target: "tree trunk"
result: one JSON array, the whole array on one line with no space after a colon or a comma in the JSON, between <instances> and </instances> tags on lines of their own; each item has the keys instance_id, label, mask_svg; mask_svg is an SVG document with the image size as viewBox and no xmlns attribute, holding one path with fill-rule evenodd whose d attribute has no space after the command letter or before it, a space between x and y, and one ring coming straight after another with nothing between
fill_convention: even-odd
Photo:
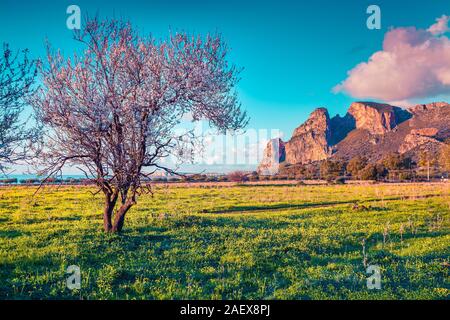
<instances>
[{"instance_id":1,"label":"tree trunk","mask_svg":"<svg viewBox=\"0 0 450 320\"><path fill-rule=\"evenodd\" d=\"M133 203L127 202L121 206L115 214L114 223L112 227L111 232L116 233L120 233L122 230L124 224L125 216L128 210L132 207Z\"/></svg>"},{"instance_id":2,"label":"tree trunk","mask_svg":"<svg viewBox=\"0 0 450 320\"><path fill-rule=\"evenodd\" d=\"M117 199L117 194L110 195L112 194L106 192L105 197L105 201L103 217L104 229L105 232L111 232L112 228L112 216L113 212Z\"/></svg>"},{"instance_id":3,"label":"tree trunk","mask_svg":"<svg viewBox=\"0 0 450 320\"><path fill-rule=\"evenodd\" d=\"M112 213L114 206L111 205L110 201L106 201L103 215L104 231L106 232L110 232L112 227L112 223L111 216L112 218Z\"/></svg>"}]
</instances>

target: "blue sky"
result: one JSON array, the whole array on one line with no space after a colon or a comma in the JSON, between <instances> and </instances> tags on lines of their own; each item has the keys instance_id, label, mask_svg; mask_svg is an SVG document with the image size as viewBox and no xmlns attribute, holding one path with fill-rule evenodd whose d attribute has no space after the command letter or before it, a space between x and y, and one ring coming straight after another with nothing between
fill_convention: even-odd
<instances>
[{"instance_id":1,"label":"blue sky","mask_svg":"<svg viewBox=\"0 0 450 320\"><path fill-rule=\"evenodd\" d=\"M334 94L331 89L346 78L347 72L360 62L366 61L376 50L381 50L383 38L390 27L413 26L426 29L439 17L450 12L449 1L367 1L363 0L329 1L322 0L308 1L239 1L235 0L225 1L165 1L159 0L137 1L80 1L24 1L0 0L0 41L9 43L14 48L28 48L33 56L41 57L45 55L44 39L48 38L53 47L61 49L66 55L76 50L76 42L71 40L72 32L66 28L66 7L74 3L81 8L82 15L98 13L101 17L112 16L128 19L143 33L152 33L157 36L165 37L170 30L183 30L193 33L220 32L232 50L228 60L244 68L238 90L243 105L251 117L250 128L280 129L288 139L295 128L306 119L313 109L320 106L327 107L332 115L337 113L344 114L350 103L356 99L342 93ZM366 27L367 7L373 3L381 7L382 30L370 30Z\"/></svg>"}]
</instances>

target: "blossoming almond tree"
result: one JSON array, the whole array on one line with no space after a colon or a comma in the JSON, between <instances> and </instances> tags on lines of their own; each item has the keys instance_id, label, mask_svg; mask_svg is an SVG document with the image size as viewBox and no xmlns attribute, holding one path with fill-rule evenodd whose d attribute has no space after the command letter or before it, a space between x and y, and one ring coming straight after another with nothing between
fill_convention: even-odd
<instances>
[{"instance_id":1,"label":"blossoming almond tree","mask_svg":"<svg viewBox=\"0 0 450 320\"><path fill-rule=\"evenodd\" d=\"M95 18L87 21L83 30L75 33L75 38L85 46L83 54L67 60L59 53L48 52L48 63L41 68L43 85L32 101L39 119L47 130L41 157L45 166L44 172L48 175L56 174L67 164L78 166L99 188L105 195L103 219L105 232L120 232L123 228L125 215L136 202L139 194L145 191L144 179L151 170L160 169L172 172L171 168L164 166L161 160L169 155L183 157L183 137L174 133L182 120L188 113L194 121L205 120L221 131L241 129L246 126L248 119L238 102L234 88L237 81L238 70L226 61L227 48L219 36L194 37L178 33L163 41L139 36L128 22L113 20L99 21Z\"/></svg>"}]
</instances>

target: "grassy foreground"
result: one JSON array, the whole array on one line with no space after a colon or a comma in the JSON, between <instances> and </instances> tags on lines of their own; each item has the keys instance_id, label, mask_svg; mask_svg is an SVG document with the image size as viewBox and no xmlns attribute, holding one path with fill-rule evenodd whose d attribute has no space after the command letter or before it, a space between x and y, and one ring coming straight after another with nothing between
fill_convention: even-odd
<instances>
[{"instance_id":1,"label":"grassy foreground","mask_svg":"<svg viewBox=\"0 0 450 320\"><path fill-rule=\"evenodd\" d=\"M449 274L450 234L450 184L407 184L403 185L335 186L306 186L160 187L153 198L149 195L142 196L127 217L123 235L104 235L101 230L102 198L87 187L46 188L33 198L35 188L15 187L0 189L0 299L264 299L448 299L450 294ZM363 238L367 263L381 267L381 290L368 290L366 284L367 275L363 262ZM70 264L81 267L81 290L70 291L66 286L66 269Z\"/></svg>"}]
</instances>

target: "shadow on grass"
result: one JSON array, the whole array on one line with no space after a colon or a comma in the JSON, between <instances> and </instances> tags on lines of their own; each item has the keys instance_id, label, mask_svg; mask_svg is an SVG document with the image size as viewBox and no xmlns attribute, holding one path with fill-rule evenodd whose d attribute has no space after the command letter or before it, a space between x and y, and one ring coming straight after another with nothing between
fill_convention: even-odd
<instances>
[{"instance_id":1,"label":"shadow on grass","mask_svg":"<svg viewBox=\"0 0 450 320\"><path fill-rule=\"evenodd\" d=\"M0 230L0 238L14 238L19 237L23 235L27 235L31 234L29 232L25 232L16 230Z\"/></svg>"},{"instance_id":2,"label":"shadow on grass","mask_svg":"<svg viewBox=\"0 0 450 320\"><path fill-rule=\"evenodd\" d=\"M206 209L202 210L201 213L206 213L221 214L241 212L253 212L274 210L293 209L318 208L336 205L349 204L355 203L355 201L330 201L328 202L313 203L293 204L288 204L288 203L272 205L263 205L241 206L236 206L225 209L214 210Z\"/></svg>"}]
</instances>

